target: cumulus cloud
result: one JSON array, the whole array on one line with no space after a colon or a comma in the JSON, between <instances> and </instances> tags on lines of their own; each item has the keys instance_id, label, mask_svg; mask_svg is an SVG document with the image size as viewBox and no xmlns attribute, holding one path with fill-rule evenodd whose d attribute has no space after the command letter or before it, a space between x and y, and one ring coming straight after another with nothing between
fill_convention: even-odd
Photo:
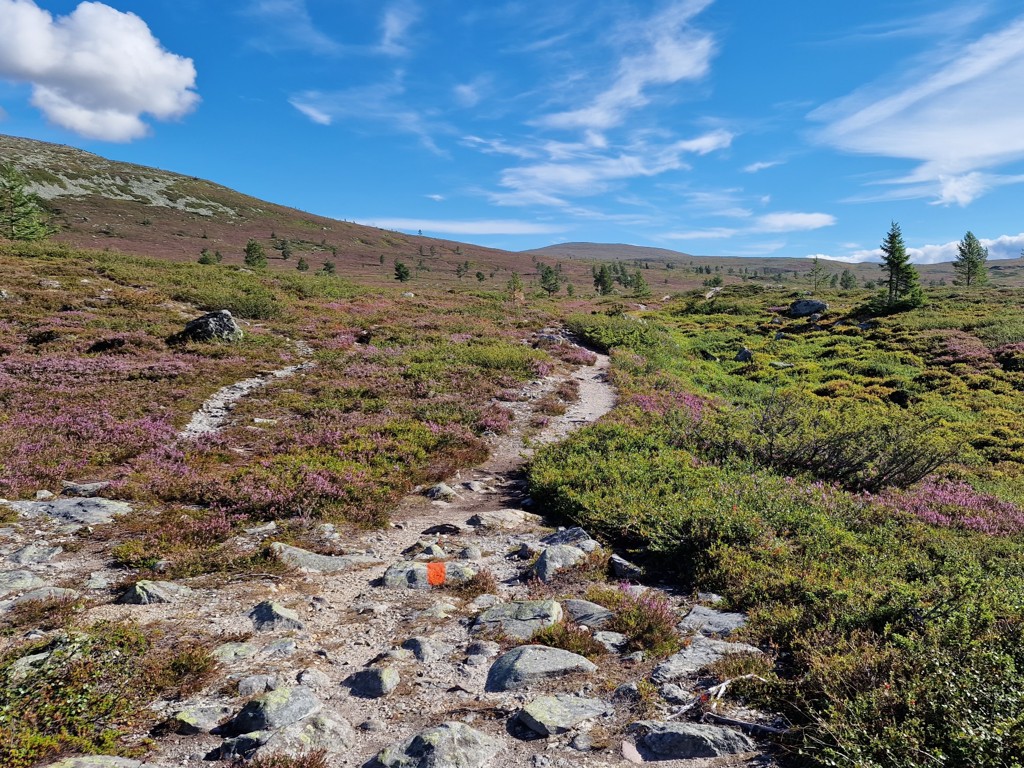
<instances>
[{"instance_id":1,"label":"cumulus cloud","mask_svg":"<svg viewBox=\"0 0 1024 768\"><path fill-rule=\"evenodd\" d=\"M396 230L463 235L522 235L551 234L564 231L564 227L517 220L436 220L404 218L382 218L361 222L367 225Z\"/></svg>"},{"instance_id":2,"label":"cumulus cloud","mask_svg":"<svg viewBox=\"0 0 1024 768\"><path fill-rule=\"evenodd\" d=\"M869 87L820 108L809 116L825 124L818 135L822 142L848 152L918 161L918 166L909 175L886 182L900 187L885 198L932 196L937 204L965 206L994 187L1024 181L1024 176L1003 176L991 170L1024 159L1024 101L1007 95L1017 93L1024 78L1024 17L1020 17L999 30L956 49L955 56L926 62L905 75L904 79Z\"/></svg>"},{"instance_id":3,"label":"cumulus cloud","mask_svg":"<svg viewBox=\"0 0 1024 768\"><path fill-rule=\"evenodd\" d=\"M941 244L933 244L916 247L906 247L911 263L920 264L932 264L953 261L957 255L958 240ZM1019 259L1024 245L1024 233L1016 235L1004 235L994 238L979 238L980 243L989 250L989 260ZM855 250L845 255L817 254L819 258L853 263L878 262L882 261L882 252L878 248Z\"/></svg>"},{"instance_id":4,"label":"cumulus cloud","mask_svg":"<svg viewBox=\"0 0 1024 768\"><path fill-rule=\"evenodd\" d=\"M200 99L195 90L196 71L192 60L166 51L142 19L133 14L120 12L100 2L82 2L70 15L55 17L29 0L0 0L0 78L32 84L32 103L55 124L90 138L111 141L129 141L149 134L149 127L142 117L146 114L160 120L178 119L193 110Z\"/></svg>"}]
</instances>

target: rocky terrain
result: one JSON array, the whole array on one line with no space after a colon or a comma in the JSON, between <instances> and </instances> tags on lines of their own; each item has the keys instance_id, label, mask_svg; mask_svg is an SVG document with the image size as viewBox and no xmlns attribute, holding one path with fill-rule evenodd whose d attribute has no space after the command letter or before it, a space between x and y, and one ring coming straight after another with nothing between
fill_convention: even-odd
<instances>
[{"instance_id":1,"label":"rocky terrain","mask_svg":"<svg viewBox=\"0 0 1024 768\"><path fill-rule=\"evenodd\" d=\"M553 375L526 384L515 407L515 425L508 435L493 439L491 457L481 465L410 496L393 513L390 529L352 533L324 523L315 530L320 547L300 548L283 541L275 522L253 526L232 541L243 552L269 545L290 571L242 578L123 582L101 540L87 535L147 510L103 497L103 484L66 483L62 489L40 490L33 501L6 502L18 519L0 531L0 612L38 599L86 599L88 620L131 620L145 626L172 624L215 639L216 672L203 689L181 700L157 700L153 750L146 758L72 757L57 763L62 768L152 768L321 752L330 766L469 768L500 765L608 767L653 761L666 766L770 764L756 738L776 731L775 724L756 712L723 709L719 701L727 687L700 673L722 659L762 656L761 650L730 639L746 617L716 610L716 595L680 595L644 583L644 573L578 528L556 528L526 496L520 469L535 446L556 441L611 410L616 396L607 378L609 359L603 356L572 373L580 398L566 411L526 438L534 403L565 381ZM246 381L211 398L179 440L219 428L230 416L231 403L258 386ZM53 632L50 650L19 660L17 674L30 678L71 635ZM654 639L623 619L626 614L662 621L667 634ZM46 637L45 631L29 630L28 637Z\"/></svg>"}]
</instances>

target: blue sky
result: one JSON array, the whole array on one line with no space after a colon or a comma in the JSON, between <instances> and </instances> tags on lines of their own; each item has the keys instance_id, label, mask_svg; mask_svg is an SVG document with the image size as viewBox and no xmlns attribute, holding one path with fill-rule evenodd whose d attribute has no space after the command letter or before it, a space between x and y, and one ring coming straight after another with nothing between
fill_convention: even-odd
<instances>
[{"instance_id":1,"label":"blue sky","mask_svg":"<svg viewBox=\"0 0 1024 768\"><path fill-rule=\"evenodd\" d=\"M916 261L948 260L968 228L988 243L993 258L1019 257L1024 241L1024 11L1012 0L809 2L646 1L304 0L110 0L106 3L51 0L0 0L0 131L84 148L111 157L204 177L257 196L336 218L516 250L565 241L625 242L707 254L871 259L891 220L899 221Z\"/></svg>"}]
</instances>

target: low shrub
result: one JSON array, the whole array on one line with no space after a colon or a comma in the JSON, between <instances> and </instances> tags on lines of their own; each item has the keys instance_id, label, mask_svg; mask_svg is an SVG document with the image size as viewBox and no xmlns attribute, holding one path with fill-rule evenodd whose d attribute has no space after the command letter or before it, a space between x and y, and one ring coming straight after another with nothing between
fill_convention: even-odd
<instances>
[{"instance_id":1,"label":"low shrub","mask_svg":"<svg viewBox=\"0 0 1024 768\"><path fill-rule=\"evenodd\" d=\"M569 651L593 660L607 654L607 650L601 643L594 639L589 629L569 622L564 621L536 631L528 642Z\"/></svg>"}]
</instances>

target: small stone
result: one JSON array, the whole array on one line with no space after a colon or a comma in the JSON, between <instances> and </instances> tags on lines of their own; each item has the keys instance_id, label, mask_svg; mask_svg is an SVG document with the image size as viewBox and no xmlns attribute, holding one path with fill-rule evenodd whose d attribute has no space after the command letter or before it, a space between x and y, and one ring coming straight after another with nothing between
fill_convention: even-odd
<instances>
[{"instance_id":1,"label":"small stone","mask_svg":"<svg viewBox=\"0 0 1024 768\"><path fill-rule=\"evenodd\" d=\"M747 619L744 614L736 612L722 612L698 605L693 607L684 619L678 624L678 628L686 633L698 632L709 637L718 636L726 638L746 625Z\"/></svg>"},{"instance_id":2,"label":"small stone","mask_svg":"<svg viewBox=\"0 0 1024 768\"><path fill-rule=\"evenodd\" d=\"M360 698L378 698L389 695L400 683L400 675L395 669L388 667L367 669L356 673L350 679L350 683L352 694Z\"/></svg>"},{"instance_id":3,"label":"small stone","mask_svg":"<svg viewBox=\"0 0 1024 768\"><path fill-rule=\"evenodd\" d=\"M445 483L439 483L426 490L425 494L427 497L433 500L448 501L452 501L457 497L457 493L453 488Z\"/></svg>"},{"instance_id":4,"label":"small stone","mask_svg":"<svg viewBox=\"0 0 1024 768\"><path fill-rule=\"evenodd\" d=\"M445 562L430 563L402 561L389 567L383 576L383 586L392 589L428 589L434 586L462 584L472 579L478 572L471 566L455 562Z\"/></svg>"},{"instance_id":5,"label":"small stone","mask_svg":"<svg viewBox=\"0 0 1024 768\"><path fill-rule=\"evenodd\" d=\"M733 361L744 363L749 363L753 361L754 357L754 353L747 347L742 347L737 353Z\"/></svg>"},{"instance_id":6,"label":"small stone","mask_svg":"<svg viewBox=\"0 0 1024 768\"><path fill-rule=\"evenodd\" d=\"M433 606L416 614L416 619L428 619L447 620L459 612L459 608L451 603L442 601L434 604Z\"/></svg>"},{"instance_id":7,"label":"small stone","mask_svg":"<svg viewBox=\"0 0 1024 768\"><path fill-rule=\"evenodd\" d=\"M56 495L48 490L37 490L33 498L38 501L44 501L54 499Z\"/></svg>"},{"instance_id":8,"label":"small stone","mask_svg":"<svg viewBox=\"0 0 1024 768\"><path fill-rule=\"evenodd\" d=\"M415 558L416 560L423 561L428 561L446 558L447 554L443 548L436 544L428 544Z\"/></svg>"},{"instance_id":9,"label":"small stone","mask_svg":"<svg viewBox=\"0 0 1024 768\"><path fill-rule=\"evenodd\" d=\"M594 746L593 738L588 733L577 733L572 739L569 746L573 749L577 751L585 752L593 750Z\"/></svg>"},{"instance_id":10,"label":"small stone","mask_svg":"<svg viewBox=\"0 0 1024 768\"><path fill-rule=\"evenodd\" d=\"M693 697L693 693L674 683L667 683L660 687L659 692L663 699L670 703L677 704L687 704Z\"/></svg>"},{"instance_id":11,"label":"small stone","mask_svg":"<svg viewBox=\"0 0 1024 768\"><path fill-rule=\"evenodd\" d=\"M625 647L628 642L627 636L620 633L608 631L597 631L593 633L593 638L611 652L619 652Z\"/></svg>"},{"instance_id":12,"label":"small stone","mask_svg":"<svg viewBox=\"0 0 1024 768\"><path fill-rule=\"evenodd\" d=\"M612 702L625 703L637 701L640 697L639 686L635 683L627 683L616 687L612 694Z\"/></svg>"},{"instance_id":13,"label":"small stone","mask_svg":"<svg viewBox=\"0 0 1024 768\"><path fill-rule=\"evenodd\" d=\"M330 677L323 671L313 668L308 668L299 672L297 679L298 684L312 688L315 690L328 688L331 683Z\"/></svg>"},{"instance_id":14,"label":"small stone","mask_svg":"<svg viewBox=\"0 0 1024 768\"><path fill-rule=\"evenodd\" d=\"M518 718L521 722L535 732L543 736L550 736L564 733L583 722L606 714L610 711L607 704L599 700L564 694L553 696L541 696L528 703L519 713Z\"/></svg>"},{"instance_id":15,"label":"small stone","mask_svg":"<svg viewBox=\"0 0 1024 768\"><path fill-rule=\"evenodd\" d=\"M612 617L612 612L603 606L586 600L570 599L562 602L562 606L576 624L592 628L599 628L605 625Z\"/></svg>"},{"instance_id":16,"label":"small stone","mask_svg":"<svg viewBox=\"0 0 1024 768\"><path fill-rule=\"evenodd\" d=\"M192 735L209 732L219 725L222 721L230 715L232 711L230 707L214 705L185 707L175 713L171 720L174 731L184 735Z\"/></svg>"},{"instance_id":17,"label":"small stone","mask_svg":"<svg viewBox=\"0 0 1024 768\"><path fill-rule=\"evenodd\" d=\"M425 663L430 663L438 660L451 653L452 649L451 647L427 637L414 637L407 640L403 643L403 648L412 652L418 661Z\"/></svg>"},{"instance_id":18,"label":"small stone","mask_svg":"<svg viewBox=\"0 0 1024 768\"><path fill-rule=\"evenodd\" d=\"M786 370L796 367L791 363L778 361L774 361L770 363L771 367L777 370Z\"/></svg>"},{"instance_id":19,"label":"small stone","mask_svg":"<svg viewBox=\"0 0 1024 768\"><path fill-rule=\"evenodd\" d=\"M489 658L498 654L500 647L497 642L478 640L470 643L466 649L467 656L481 656L485 658Z\"/></svg>"},{"instance_id":20,"label":"small stone","mask_svg":"<svg viewBox=\"0 0 1024 768\"><path fill-rule=\"evenodd\" d=\"M643 569L616 554L611 556L610 562L613 572L617 578L632 581L639 581L643 576Z\"/></svg>"},{"instance_id":21,"label":"small stone","mask_svg":"<svg viewBox=\"0 0 1024 768\"><path fill-rule=\"evenodd\" d=\"M385 724L378 720L370 719L358 724L360 729L367 732L380 732L386 729Z\"/></svg>"},{"instance_id":22,"label":"small stone","mask_svg":"<svg viewBox=\"0 0 1024 768\"><path fill-rule=\"evenodd\" d=\"M207 756L207 760L233 760L249 758L261 747L268 743L274 734L268 731L255 731L232 738L225 739L221 746Z\"/></svg>"},{"instance_id":23,"label":"small stone","mask_svg":"<svg viewBox=\"0 0 1024 768\"><path fill-rule=\"evenodd\" d=\"M321 708L321 703L308 687L299 686L288 688L279 688L264 694L248 702L236 716L219 730L223 735L234 736L264 730L273 730L292 724L318 712Z\"/></svg>"},{"instance_id":24,"label":"small stone","mask_svg":"<svg viewBox=\"0 0 1024 768\"><path fill-rule=\"evenodd\" d=\"M238 692L240 696L247 697L262 694L266 692L277 688L277 680L274 675L260 674L258 675L251 675L242 679L238 683Z\"/></svg>"},{"instance_id":25,"label":"small stone","mask_svg":"<svg viewBox=\"0 0 1024 768\"><path fill-rule=\"evenodd\" d=\"M515 648L502 655L492 665L487 675L486 690L492 692L515 690L545 679L554 678L576 673L594 673L598 667L582 656L565 650L536 645L527 645Z\"/></svg>"},{"instance_id":26,"label":"small stone","mask_svg":"<svg viewBox=\"0 0 1024 768\"><path fill-rule=\"evenodd\" d=\"M184 596L192 591L186 587L169 582L140 580L131 587L116 601L121 604L146 605L158 603L170 603L177 597Z\"/></svg>"},{"instance_id":27,"label":"small stone","mask_svg":"<svg viewBox=\"0 0 1024 768\"><path fill-rule=\"evenodd\" d=\"M543 582L548 583L557 573L574 567L584 560L586 554L578 547L567 545L554 545L544 550L532 569L532 573Z\"/></svg>"},{"instance_id":28,"label":"small stone","mask_svg":"<svg viewBox=\"0 0 1024 768\"><path fill-rule=\"evenodd\" d=\"M279 542L274 542L270 547L280 560L291 567L307 572L330 573L350 570L381 562L377 558L364 554L357 554L337 556L322 555Z\"/></svg>"},{"instance_id":29,"label":"small stone","mask_svg":"<svg viewBox=\"0 0 1024 768\"><path fill-rule=\"evenodd\" d=\"M103 490L111 485L110 481L102 482L78 483L64 481L62 484L62 496L69 497L94 498Z\"/></svg>"},{"instance_id":30,"label":"small stone","mask_svg":"<svg viewBox=\"0 0 1024 768\"><path fill-rule=\"evenodd\" d=\"M488 609L478 616L473 626L473 631L486 631L497 632L523 640L528 639L537 631L558 623L563 618L563 610L559 603L553 600L536 600L534 601L522 601L500 604Z\"/></svg>"},{"instance_id":31,"label":"small stone","mask_svg":"<svg viewBox=\"0 0 1024 768\"><path fill-rule=\"evenodd\" d=\"M473 561L479 561L483 556L481 549L474 545L469 545L461 549L457 557L462 560Z\"/></svg>"},{"instance_id":32,"label":"small stone","mask_svg":"<svg viewBox=\"0 0 1024 768\"><path fill-rule=\"evenodd\" d=\"M104 590L109 588L112 583L111 577L107 574L101 571L97 571L90 574L85 586L86 590Z\"/></svg>"},{"instance_id":33,"label":"small stone","mask_svg":"<svg viewBox=\"0 0 1024 768\"><path fill-rule=\"evenodd\" d=\"M753 751L757 747L748 737L740 732L718 726L696 723L641 721L631 725L629 730L634 730L641 734L638 746L653 754L654 759L671 760L720 757Z\"/></svg>"},{"instance_id":34,"label":"small stone","mask_svg":"<svg viewBox=\"0 0 1024 768\"><path fill-rule=\"evenodd\" d=\"M253 623L256 631L270 631L280 629L295 629L300 630L304 628L304 624L300 620L296 612L272 601L264 601L256 606L250 611L249 616Z\"/></svg>"},{"instance_id":35,"label":"small stone","mask_svg":"<svg viewBox=\"0 0 1024 768\"><path fill-rule=\"evenodd\" d=\"M260 650L260 655L265 658L284 657L293 655L297 650L297 645L294 639L286 638L274 642L266 646Z\"/></svg>"},{"instance_id":36,"label":"small stone","mask_svg":"<svg viewBox=\"0 0 1024 768\"><path fill-rule=\"evenodd\" d=\"M440 535L453 536L461 534L463 531L462 527L458 525L450 523L443 523L429 527L421 532L426 535Z\"/></svg>"},{"instance_id":37,"label":"small stone","mask_svg":"<svg viewBox=\"0 0 1024 768\"><path fill-rule=\"evenodd\" d=\"M422 731L405 741L383 749L377 756L376 760L384 768L490 768L494 765L493 759L501 749L501 742L460 722L447 722Z\"/></svg>"}]
</instances>

